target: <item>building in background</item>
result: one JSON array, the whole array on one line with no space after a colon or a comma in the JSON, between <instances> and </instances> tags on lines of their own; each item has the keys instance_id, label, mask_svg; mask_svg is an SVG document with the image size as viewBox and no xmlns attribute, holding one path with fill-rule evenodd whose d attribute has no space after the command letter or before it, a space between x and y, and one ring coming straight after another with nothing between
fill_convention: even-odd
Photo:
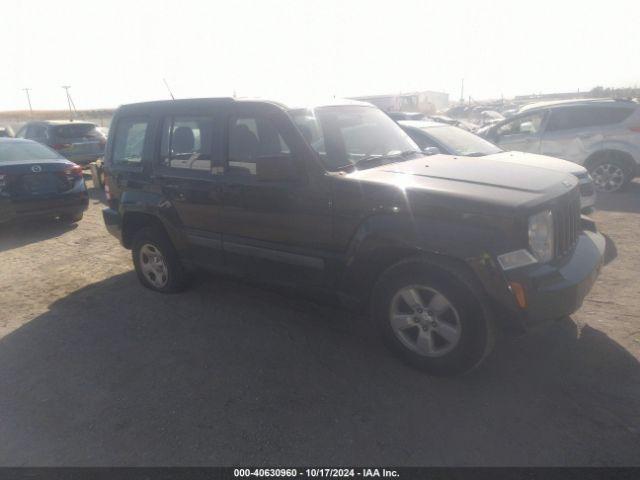
<instances>
[{"instance_id":1,"label":"building in background","mask_svg":"<svg viewBox=\"0 0 640 480\"><path fill-rule=\"evenodd\" d=\"M431 114L448 109L449 103L449 93L430 91L415 92L396 94L379 95L352 97L353 99L368 102L373 104L385 111L391 111L419 112Z\"/></svg>"}]
</instances>

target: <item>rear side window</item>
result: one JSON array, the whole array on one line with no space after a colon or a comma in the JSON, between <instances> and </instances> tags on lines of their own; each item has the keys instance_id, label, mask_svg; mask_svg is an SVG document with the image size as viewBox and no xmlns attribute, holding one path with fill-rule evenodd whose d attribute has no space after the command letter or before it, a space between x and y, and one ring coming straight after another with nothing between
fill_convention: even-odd
<instances>
[{"instance_id":1,"label":"rear side window","mask_svg":"<svg viewBox=\"0 0 640 480\"><path fill-rule=\"evenodd\" d=\"M144 146L149 123L147 119L135 118L121 118L118 122L115 129L112 159L113 164L124 166L128 165L137 166L141 164Z\"/></svg>"},{"instance_id":2,"label":"rear side window","mask_svg":"<svg viewBox=\"0 0 640 480\"><path fill-rule=\"evenodd\" d=\"M632 114L635 109L631 108L612 106L578 106L572 107L552 109L549 121L546 130L549 132L609 125L611 125L622 122Z\"/></svg>"},{"instance_id":3,"label":"rear side window","mask_svg":"<svg viewBox=\"0 0 640 480\"><path fill-rule=\"evenodd\" d=\"M64 139L89 138L93 138L100 137L101 135L95 124L70 124L52 127L51 128L51 134L56 137Z\"/></svg>"},{"instance_id":4,"label":"rear side window","mask_svg":"<svg viewBox=\"0 0 640 480\"><path fill-rule=\"evenodd\" d=\"M161 147L161 162L163 166L176 169L205 171L209 172L211 168L214 125L213 118L205 116L177 116L164 119Z\"/></svg>"}]
</instances>

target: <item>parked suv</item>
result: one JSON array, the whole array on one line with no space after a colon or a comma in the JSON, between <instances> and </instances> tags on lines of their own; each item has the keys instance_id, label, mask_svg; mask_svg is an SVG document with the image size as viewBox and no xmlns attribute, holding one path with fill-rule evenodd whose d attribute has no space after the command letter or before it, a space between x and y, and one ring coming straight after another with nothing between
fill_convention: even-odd
<instances>
[{"instance_id":1,"label":"parked suv","mask_svg":"<svg viewBox=\"0 0 640 480\"><path fill-rule=\"evenodd\" d=\"M449 155L461 155L477 157L488 157L492 160L526 164L573 174L579 181L582 211L587 214L591 212L595 204L596 194L592 179L585 168L568 161L541 155L519 152L505 152L500 148L486 140L472 133L453 126L435 122L423 121L399 121L398 123L409 136L413 139L423 152L430 154L442 153Z\"/></svg>"},{"instance_id":2,"label":"parked suv","mask_svg":"<svg viewBox=\"0 0 640 480\"><path fill-rule=\"evenodd\" d=\"M535 153L539 153L572 161L586 167L592 176L597 190L605 192L613 192L623 189L640 171L640 104L633 101L605 99L592 99L590 100L563 101L535 104L523 107L519 114L486 129L481 129L478 133L506 150L516 150Z\"/></svg>"},{"instance_id":3,"label":"parked suv","mask_svg":"<svg viewBox=\"0 0 640 480\"><path fill-rule=\"evenodd\" d=\"M36 141L48 145L66 158L81 166L97 160L103 156L106 143L106 137L98 128L96 124L85 122L33 121L25 124L18 132L16 136Z\"/></svg>"},{"instance_id":4,"label":"parked suv","mask_svg":"<svg viewBox=\"0 0 640 480\"><path fill-rule=\"evenodd\" d=\"M120 106L114 117L105 156L108 207L102 212L107 229L130 250L141 285L159 292L176 292L186 285L190 272L199 267L334 295L345 304L364 310L389 346L410 364L435 374L463 373L479 364L490 351L497 328L521 331L541 322L574 313L593 284L602 265L605 242L591 221L581 217L578 180L572 175L541 168L475 158L425 157L397 124L372 105L348 100L312 106L297 106L265 101L222 99L194 99Z\"/></svg>"}]
</instances>

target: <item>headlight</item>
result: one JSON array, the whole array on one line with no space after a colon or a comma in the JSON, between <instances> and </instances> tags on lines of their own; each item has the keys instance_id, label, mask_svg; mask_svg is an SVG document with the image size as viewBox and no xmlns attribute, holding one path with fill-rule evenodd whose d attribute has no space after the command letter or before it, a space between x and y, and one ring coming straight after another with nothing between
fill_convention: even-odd
<instances>
[{"instance_id":1,"label":"headlight","mask_svg":"<svg viewBox=\"0 0 640 480\"><path fill-rule=\"evenodd\" d=\"M528 229L529 245L531 251L538 260L543 263L552 260L554 253L554 236L553 217L552 212L547 210L534 215L529 218L529 225Z\"/></svg>"}]
</instances>

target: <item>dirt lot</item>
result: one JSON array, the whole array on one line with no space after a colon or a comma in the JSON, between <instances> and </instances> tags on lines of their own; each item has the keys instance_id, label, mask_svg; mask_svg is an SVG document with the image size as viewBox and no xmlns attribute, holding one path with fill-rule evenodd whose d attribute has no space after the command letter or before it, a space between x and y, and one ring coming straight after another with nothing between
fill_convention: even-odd
<instances>
[{"instance_id":1,"label":"dirt lot","mask_svg":"<svg viewBox=\"0 0 640 480\"><path fill-rule=\"evenodd\" d=\"M230 280L204 277L188 292L172 296L157 295L138 286L128 254L103 228L100 212L102 205L96 191L84 220L75 229L49 224L3 230L0 239L0 465L195 465L272 464L498 465L640 465L640 219L640 183L635 183L627 193L600 197L595 220L617 245L617 258L609 264L578 314L543 331L503 343L482 370L460 379L433 379L407 368L386 353L368 329L366 320L303 300Z\"/></svg>"}]
</instances>

